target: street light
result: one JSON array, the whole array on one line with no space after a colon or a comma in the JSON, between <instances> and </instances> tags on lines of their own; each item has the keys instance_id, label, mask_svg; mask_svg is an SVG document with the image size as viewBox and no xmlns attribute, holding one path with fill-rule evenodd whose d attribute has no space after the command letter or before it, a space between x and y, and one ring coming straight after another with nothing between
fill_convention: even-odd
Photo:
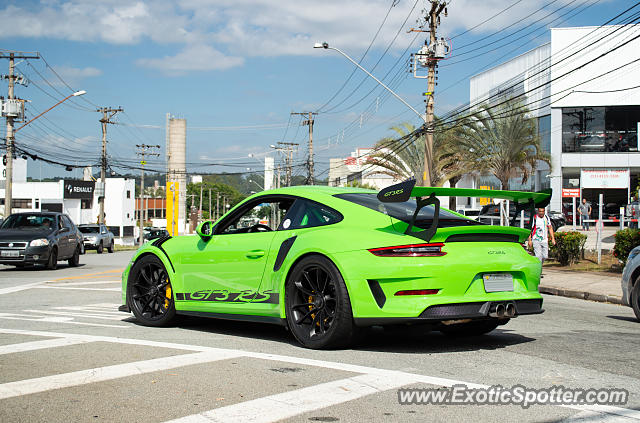
<instances>
[{"instance_id":1,"label":"street light","mask_svg":"<svg viewBox=\"0 0 640 423\"><path fill-rule=\"evenodd\" d=\"M11 129L8 122L7 139L7 153L6 155L7 159L5 173L6 171L5 200L4 214L6 218L11 214L12 208L13 162L13 153L15 133L46 113L70 98L86 94L85 90L74 92L74 93L66 97L55 104L30 120L18 128L13 130L11 122Z\"/></svg>"},{"instance_id":2,"label":"street light","mask_svg":"<svg viewBox=\"0 0 640 423\"><path fill-rule=\"evenodd\" d=\"M330 47L328 43L324 42L322 43L315 43L313 48L321 48L327 50L332 50L336 51L342 55L373 79L380 85L384 88L410 109L417 115L426 123L426 116L420 113L396 93L378 79L353 59L341 50L334 47ZM271 147L274 148L274 146Z\"/></svg>"}]
</instances>

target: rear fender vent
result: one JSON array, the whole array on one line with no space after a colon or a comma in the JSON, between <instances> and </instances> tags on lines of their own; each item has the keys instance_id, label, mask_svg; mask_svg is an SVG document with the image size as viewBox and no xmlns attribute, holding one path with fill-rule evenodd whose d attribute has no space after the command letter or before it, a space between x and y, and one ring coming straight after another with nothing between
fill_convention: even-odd
<instances>
[{"instance_id":1,"label":"rear fender vent","mask_svg":"<svg viewBox=\"0 0 640 423\"><path fill-rule=\"evenodd\" d=\"M386 297L378 281L376 280L367 280L368 283L373 296L379 308L383 307L386 301Z\"/></svg>"},{"instance_id":2,"label":"rear fender vent","mask_svg":"<svg viewBox=\"0 0 640 423\"><path fill-rule=\"evenodd\" d=\"M481 233L469 233L465 234L454 234L450 236L446 240L446 242L515 242L519 242L519 236L512 234Z\"/></svg>"}]
</instances>

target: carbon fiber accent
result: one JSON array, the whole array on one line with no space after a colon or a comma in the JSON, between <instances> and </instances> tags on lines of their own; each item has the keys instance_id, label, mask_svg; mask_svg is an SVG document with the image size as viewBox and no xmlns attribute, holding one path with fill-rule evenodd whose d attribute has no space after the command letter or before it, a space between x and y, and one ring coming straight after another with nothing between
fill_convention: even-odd
<instances>
[{"instance_id":1,"label":"carbon fiber accent","mask_svg":"<svg viewBox=\"0 0 640 423\"><path fill-rule=\"evenodd\" d=\"M467 234L454 234L446 238L446 242L518 242L520 238L516 235L508 234L479 233L469 233Z\"/></svg>"},{"instance_id":2,"label":"carbon fiber accent","mask_svg":"<svg viewBox=\"0 0 640 423\"><path fill-rule=\"evenodd\" d=\"M519 300L514 302L516 309L516 314L536 314L542 312L542 299L535 299L533 300Z\"/></svg>"},{"instance_id":3,"label":"carbon fiber accent","mask_svg":"<svg viewBox=\"0 0 640 423\"><path fill-rule=\"evenodd\" d=\"M446 304L436 305L429 307L423 311L419 317L429 319L444 320L453 318L457 319L462 318L485 317L488 312L490 302L475 302L473 303L468 303Z\"/></svg>"}]
</instances>

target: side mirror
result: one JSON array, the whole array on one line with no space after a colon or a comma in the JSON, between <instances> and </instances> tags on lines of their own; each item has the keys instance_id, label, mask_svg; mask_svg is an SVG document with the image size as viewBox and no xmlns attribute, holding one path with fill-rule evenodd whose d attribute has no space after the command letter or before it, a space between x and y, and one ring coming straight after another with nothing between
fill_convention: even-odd
<instances>
[{"instance_id":1,"label":"side mirror","mask_svg":"<svg viewBox=\"0 0 640 423\"><path fill-rule=\"evenodd\" d=\"M213 232L213 222L209 220L205 221L204 221L197 226L196 231L196 232L202 239L207 240L212 236Z\"/></svg>"}]
</instances>

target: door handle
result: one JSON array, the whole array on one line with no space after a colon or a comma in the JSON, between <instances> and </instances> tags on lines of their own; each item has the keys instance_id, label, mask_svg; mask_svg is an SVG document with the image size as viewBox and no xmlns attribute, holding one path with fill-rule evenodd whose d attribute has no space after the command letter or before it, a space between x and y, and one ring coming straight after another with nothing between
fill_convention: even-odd
<instances>
[{"instance_id":1,"label":"door handle","mask_svg":"<svg viewBox=\"0 0 640 423\"><path fill-rule=\"evenodd\" d=\"M253 250L246 253L246 255L247 258L255 259L263 257L265 255L265 251L263 250Z\"/></svg>"}]
</instances>

